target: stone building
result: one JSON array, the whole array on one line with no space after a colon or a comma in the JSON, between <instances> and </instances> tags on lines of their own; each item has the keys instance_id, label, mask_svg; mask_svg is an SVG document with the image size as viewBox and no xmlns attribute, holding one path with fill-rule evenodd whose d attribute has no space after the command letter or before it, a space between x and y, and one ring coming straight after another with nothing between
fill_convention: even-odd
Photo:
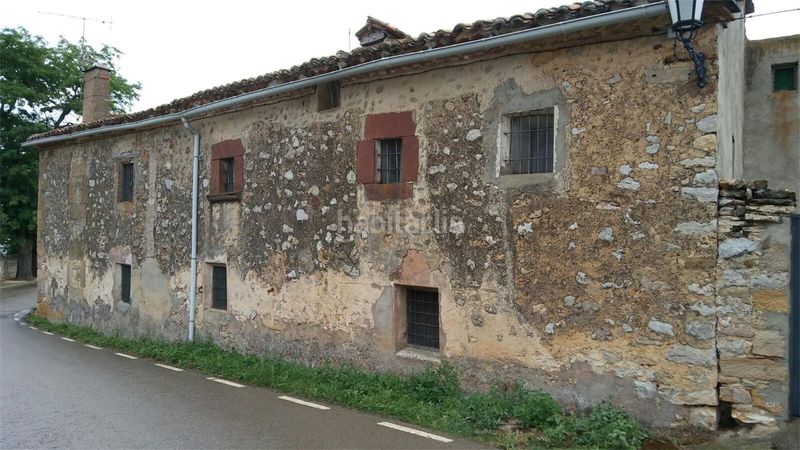
<instances>
[{"instance_id":1,"label":"stone building","mask_svg":"<svg viewBox=\"0 0 800 450\"><path fill-rule=\"evenodd\" d=\"M31 137L27 144L40 148L39 313L51 319L89 325L106 332L186 339L193 277L191 267L193 145L199 143L196 334L245 352L273 354L308 363L348 361L373 370L411 371L431 362L448 361L461 367L467 385L480 389L497 380L516 380L549 391L567 408L582 408L609 399L655 427L695 426L713 429L730 422L771 430L788 419L787 323L780 323L788 309L788 234L768 241L761 218L779 223L795 202L792 192L765 190L763 183L726 182L720 191L719 180L756 176L769 179L740 148L746 137L745 70L744 2L705 2L704 25L693 42L706 55L709 84L700 89L692 62L667 32L670 20L663 2L609 0L570 5L413 37L372 17L360 32L362 47L284 70L201 92L143 112L109 117L105 106L86 107L85 123ZM108 71L98 66L87 72L86 92L102 92ZM756 316L761 304L785 314ZM763 255L782 253L773 265Z\"/></svg>"}]
</instances>

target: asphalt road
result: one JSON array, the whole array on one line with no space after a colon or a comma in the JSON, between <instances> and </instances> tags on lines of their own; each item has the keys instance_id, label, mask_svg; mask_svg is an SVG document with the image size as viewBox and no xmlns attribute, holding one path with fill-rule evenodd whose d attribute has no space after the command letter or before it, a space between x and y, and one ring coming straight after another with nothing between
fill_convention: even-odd
<instances>
[{"instance_id":1,"label":"asphalt road","mask_svg":"<svg viewBox=\"0 0 800 450\"><path fill-rule=\"evenodd\" d=\"M461 439L445 442L378 425L382 422L405 425L395 421L329 405L330 409L320 409L280 399L281 394L267 389L249 386L238 387L209 380L202 374L190 371L175 371L154 365L154 360L124 358L106 349L95 349L32 329L14 320L14 314L31 307L35 301L35 288L31 286L0 290L0 448L342 448L476 448L479 444ZM414 430L431 432L439 437L452 438L414 426Z\"/></svg>"}]
</instances>

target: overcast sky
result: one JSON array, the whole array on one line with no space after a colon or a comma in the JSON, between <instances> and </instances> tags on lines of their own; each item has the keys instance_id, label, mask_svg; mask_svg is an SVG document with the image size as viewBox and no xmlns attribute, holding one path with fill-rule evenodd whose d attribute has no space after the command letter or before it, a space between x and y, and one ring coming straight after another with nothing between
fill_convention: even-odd
<instances>
[{"instance_id":1,"label":"overcast sky","mask_svg":"<svg viewBox=\"0 0 800 450\"><path fill-rule=\"evenodd\" d=\"M459 2L424 0L387 1L359 0L345 2L329 1L303 1L275 2L231 0L220 2L136 1L90 0L82 1L44 0L3 2L0 27L21 26L53 43L62 35L76 43L81 37L83 20L43 14L48 12L112 21L111 25L86 20L86 40L93 45L110 44L124 52L119 64L120 73L128 79L142 83L141 98L133 107L133 111L149 108L207 88L289 67L315 57L332 55L339 50L358 45L355 37L348 39L348 31L353 33L364 25L367 14L386 21L415 37L423 31L451 28L457 23L512 15L570 2L567 0L463 0ZM747 23L749 39L760 39L798 33L800 11L749 18ZM756 14L798 8L800 0L755 0Z\"/></svg>"}]
</instances>

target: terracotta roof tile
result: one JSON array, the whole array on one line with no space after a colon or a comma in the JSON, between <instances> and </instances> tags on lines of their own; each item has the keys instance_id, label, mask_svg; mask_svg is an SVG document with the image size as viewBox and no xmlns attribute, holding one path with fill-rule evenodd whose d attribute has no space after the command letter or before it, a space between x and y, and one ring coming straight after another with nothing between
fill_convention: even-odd
<instances>
[{"instance_id":1,"label":"terracotta roof tile","mask_svg":"<svg viewBox=\"0 0 800 450\"><path fill-rule=\"evenodd\" d=\"M405 54L471 41L601 13L653 2L657 0L599 0L577 3L515 15L507 18L500 17L493 20L479 20L472 23L458 23L450 30L440 30L430 33L421 33L417 38L390 39L378 44L354 49L350 52L340 51L331 56L316 58L290 68L204 90L168 103L145 110L121 115L115 115L98 121L64 127L32 136L28 140L50 136L67 134L82 130L136 121L182 111L190 108L283 83L330 72L389 56Z\"/></svg>"}]
</instances>

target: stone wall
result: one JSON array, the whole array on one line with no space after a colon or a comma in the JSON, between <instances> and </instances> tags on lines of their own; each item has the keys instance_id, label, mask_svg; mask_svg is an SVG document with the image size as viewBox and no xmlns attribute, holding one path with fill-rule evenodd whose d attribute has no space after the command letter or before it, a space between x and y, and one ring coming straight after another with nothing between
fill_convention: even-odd
<instances>
[{"instance_id":1,"label":"stone wall","mask_svg":"<svg viewBox=\"0 0 800 450\"><path fill-rule=\"evenodd\" d=\"M17 256L4 256L0 255L0 281L10 280L16 278L17 268Z\"/></svg>"},{"instance_id":2,"label":"stone wall","mask_svg":"<svg viewBox=\"0 0 800 450\"><path fill-rule=\"evenodd\" d=\"M717 275L717 46L719 28L707 27L695 44L709 59L709 87L698 89L690 60L675 58L672 42L664 36L646 36L554 49L513 48L499 54L342 82L341 107L319 112L311 89L261 104L192 121L201 134L201 196L199 222L198 336L246 352L272 354L308 363L349 362L375 370L411 371L421 366L399 350L398 310L405 285L438 289L442 348L432 358L460 365L468 387L484 388L496 381L516 380L551 391L567 408L580 409L610 398L653 426L716 426L718 374L714 307ZM43 149L40 162L40 311L50 318L91 325L106 332L183 339L188 307L191 168L191 135L177 124ZM365 117L392 112L410 112L419 144L418 173L407 199L370 201L364 184L357 182L356 146L365 140ZM497 176L499 124L504 114L539 108L545 101L557 110L555 173L520 181ZM243 146L244 190L237 201L208 201L212 144L240 138ZM209 308L209 265L227 265L229 310ZM135 164L135 201L126 205L115 201L119 163ZM119 302L117 264L133 266L133 302Z\"/></svg>"},{"instance_id":3,"label":"stone wall","mask_svg":"<svg viewBox=\"0 0 800 450\"><path fill-rule=\"evenodd\" d=\"M717 347L719 354L719 399L723 406L720 410L737 424L753 428L755 432L772 430L788 418L789 280L790 247L787 215L792 212L796 203L795 192L768 189L767 181L722 181L720 185L719 216L719 252L717 282Z\"/></svg>"}]
</instances>

